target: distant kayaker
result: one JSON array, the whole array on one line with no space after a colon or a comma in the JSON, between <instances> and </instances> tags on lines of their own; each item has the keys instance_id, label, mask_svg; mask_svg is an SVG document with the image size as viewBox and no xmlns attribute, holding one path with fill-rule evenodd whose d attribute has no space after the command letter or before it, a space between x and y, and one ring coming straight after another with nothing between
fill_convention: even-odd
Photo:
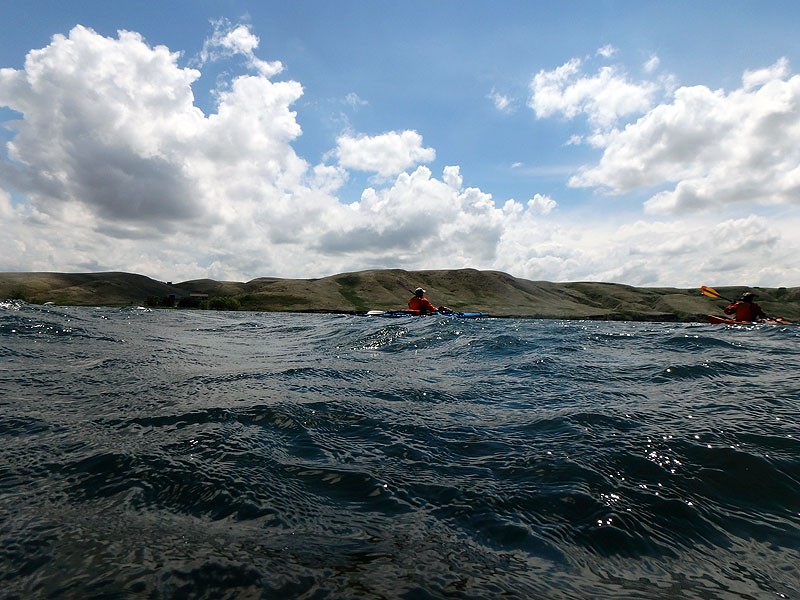
<instances>
[{"instance_id":1,"label":"distant kayaker","mask_svg":"<svg viewBox=\"0 0 800 600\"><path fill-rule=\"evenodd\" d=\"M752 292L745 292L739 301L733 302L724 308L724 313L735 316L736 321L746 321L751 322L760 319L766 319L766 315L763 311L760 305L754 302L755 296Z\"/></svg>"},{"instance_id":2,"label":"distant kayaker","mask_svg":"<svg viewBox=\"0 0 800 600\"><path fill-rule=\"evenodd\" d=\"M448 308L444 306L436 307L425 297L426 292L423 288L419 287L415 291L413 297L409 299L408 304L409 309L420 314L430 314L438 312L449 312Z\"/></svg>"}]
</instances>

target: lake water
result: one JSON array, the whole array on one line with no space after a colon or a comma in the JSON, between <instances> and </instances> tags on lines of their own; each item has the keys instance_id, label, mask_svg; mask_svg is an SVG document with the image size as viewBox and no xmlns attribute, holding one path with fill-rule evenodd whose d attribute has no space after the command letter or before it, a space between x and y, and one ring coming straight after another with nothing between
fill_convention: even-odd
<instances>
[{"instance_id":1,"label":"lake water","mask_svg":"<svg viewBox=\"0 0 800 600\"><path fill-rule=\"evenodd\" d=\"M800 598L800 328L796 326L736 326L428 317L397 319L353 316L45 307L3 301L0 305L0 596L7 598L630 598Z\"/></svg>"}]
</instances>

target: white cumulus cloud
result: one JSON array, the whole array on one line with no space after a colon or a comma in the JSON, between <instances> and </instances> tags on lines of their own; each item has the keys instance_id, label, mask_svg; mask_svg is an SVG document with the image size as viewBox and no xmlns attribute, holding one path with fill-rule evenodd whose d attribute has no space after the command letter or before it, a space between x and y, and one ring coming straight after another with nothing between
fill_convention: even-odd
<instances>
[{"instance_id":1,"label":"white cumulus cloud","mask_svg":"<svg viewBox=\"0 0 800 600\"><path fill-rule=\"evenodd\" d=\"M335 153L342 167L362 171L374 172L382 177L395 175L417 165L433 161L436 156L435 149L423 147L423 137L415 131L407 130L405 131L394 131L374 136L356 136L345 134L337 138L337 148Z\"/></svg>"},{"instance_id":2,"label":"white cumulus cloud","mask_svg":"<svg viewBox=\"0 0 800 600\"><path fill-rule=\"evenodd\" d=\"M23 68L0 68L0 105L7 107L2 125L10 132L0 151L0 270L79 271L125 270L173 281L203 277L244 280L259 276L312 277L365 268L492 268L533 279L621 281L637 285L695 285L700 274L712 272L757 286L792 277L799 280L796 206L800 185L797 106L799 81L783 62L744 74L742 88L728 92L698 86L679 88L659 105L662 82L635 82L618 65L587 72L579 59L539 73L532 84L531 104L539 118L586 116L587 131L574 138L601 149L599 160L575 174L571 184L623 193L653 188L647 212L630 217L603 212L532 189L526 202L500 198L469 184L469 174L452 162L435 175L428 166L437 156L416 130L398 130L372 135L341 134L322 164L309 164L294 148L302 133L297 113L304 91L300 81L274 79L283 66L258 57L259 40L247 25L216 22L199 62L182 66L180 53L148 42L138 33L122 31L109 38L81 25L27 55ZM210 61L243 60L247 72L221 82L206 113L196 105L193 87ZM355 170L378 175L355 203L344 203L337 195ZM763 204L776 211L774 219L754 210ZM703 207L716 210L684 217L683 212ZM364 103L351 95L353 107Z\"/></svg>"},{"instance_id":3,"label":"white cumulus cloud","mask_svg":"<svg viewBox=\"0 0 800 600\"><path fill-rule=\"evenodd\" d=\"M654 107L635 122L609 136L598 164L584 169L571 179L571 185L581 187L603 187L616 194L623 194L639 189L666 187L647 200L646 209L654 213L679 213L691 210L719 208L732 204L751 205L797 204L800 200L800 149L796 142L800 133L800 114L796 109L800 96L800 76L788 76L785 61L781 60L772 67L745 74L743 87L729 92L698 86L677 88L671 101Z\"/></svg>"},{"instance_id":4,"label":"white cumulus cloud","mask_svg":"<svg viewBox=\"0 0 800 600\"><path fill-rule=\"evenodd\" d=\"M607 130L613 128L621 118L643 113L651 108L660 89L659 83L649 81L633 82L620 67L612 65L603 66L594 74L584 73L582 59L575 58L552 70L540 70L530 83L530 96L528 104L539 119L559 115L571 120L579 115L585 115L592 127L599 130Z\"/></svg>"},{"instance_id":5,"label":"white cumulus cloud","mask_svg":"<svg viewBox=\"0 0 800 600\"><path fill-rule=\"evenodd\" d=\"M785 79L790 73L789 60L783 57L774 64L769 67L755 70L754 71L746 70L742 78L743 88L746 90L751 90L764 84L777 79Z\"/></svg>"},{"instance_id":6,"label":"white cumulus cloud","mask_svg":"<svg viewBox=\"0 0 800 600\"><path fill-rule=\"evenodd\" d=\"M537 194L528 201L528 207L532 212L540 214L547 214L557 207L557 202L548 196L540 194Z\"/></svg>"}]
</instances>

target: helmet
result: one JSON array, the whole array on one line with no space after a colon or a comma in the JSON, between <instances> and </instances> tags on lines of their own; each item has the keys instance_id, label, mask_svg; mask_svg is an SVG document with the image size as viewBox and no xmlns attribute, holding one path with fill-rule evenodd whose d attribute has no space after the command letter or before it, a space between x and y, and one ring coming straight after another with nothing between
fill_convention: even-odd
<instances>
[{"instance_id":1,"label":"helmet","mask_svg":"<svg viewBox=\"0 0 800 600\"><path fill-rule=\"evenodd\" d=\"M749 292L745 292L742 296L741 299L745 301L752 300L755 298L755 294L751 292L747 291Z\"/></svg>"},{"instance_id":2,"label":"helmet","mask_svg":"<svg viewBox=\"0 0 800 600\"><path fill-rule=\"evenodd\" d=\"M427 291L420 287L417 287L414 292L415 296L424 296L424 295L426 292Z\"/></svg>"}]
</instances>

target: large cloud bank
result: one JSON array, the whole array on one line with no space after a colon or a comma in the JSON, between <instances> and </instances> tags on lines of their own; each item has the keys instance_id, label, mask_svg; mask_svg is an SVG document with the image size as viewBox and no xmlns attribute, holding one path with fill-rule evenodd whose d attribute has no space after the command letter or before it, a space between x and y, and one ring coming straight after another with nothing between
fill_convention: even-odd
<instances>
[{"instance_id":1,"label":"large cloud bank","mask_svg":"<svg viewBox=\"0 0 800 600\"><path fill-rule=\"evenodd\" d=\"M569 186L599 190L590 201L612 205L620 194L644 194L643 204L633 217L603 219L578 209L567 211L555 199L531 189L529 200L499 199L482 190L464 186L460 167L451 164L435 174L428 165L438 157L419 131L389 131L373 135L343 131L321 164L309 164L292 146L302 133L293 106L304 93L300 82L279 79L283 65L256 57L259 41L247 26L219 23L192 68L180 65L181 54L148 43L137 33L122 31L114 39L80 26L27 55L23 69L0 69L0 104L18 113L3 125L11 131L0 164L0 233L3 243L0 270L127 270L171 280L205 277L240 280L260 276L311 277L367 268L493 268L531 279L620 281L637 285L691 285L729 281L763 285L798 284L796 226L800 157L798 146L800 80L783 60L768 68L745 73L741 88L728 92L698 86L678 87L670 77L656 75L657 59L650 60L645 80L635 81L619 65L604 65L593 74L579 58L533 77L527 104L537 118L585 119L586 134L568 141L593 146L601 158L572 175ZM242 58L248 73L231 78L217 89L215 111L206 115L195 102L193 86L208 63L233 57ZM358 201L347 205L337 195L353 170L373 175Z\"/></svg>"}]
</instances>

